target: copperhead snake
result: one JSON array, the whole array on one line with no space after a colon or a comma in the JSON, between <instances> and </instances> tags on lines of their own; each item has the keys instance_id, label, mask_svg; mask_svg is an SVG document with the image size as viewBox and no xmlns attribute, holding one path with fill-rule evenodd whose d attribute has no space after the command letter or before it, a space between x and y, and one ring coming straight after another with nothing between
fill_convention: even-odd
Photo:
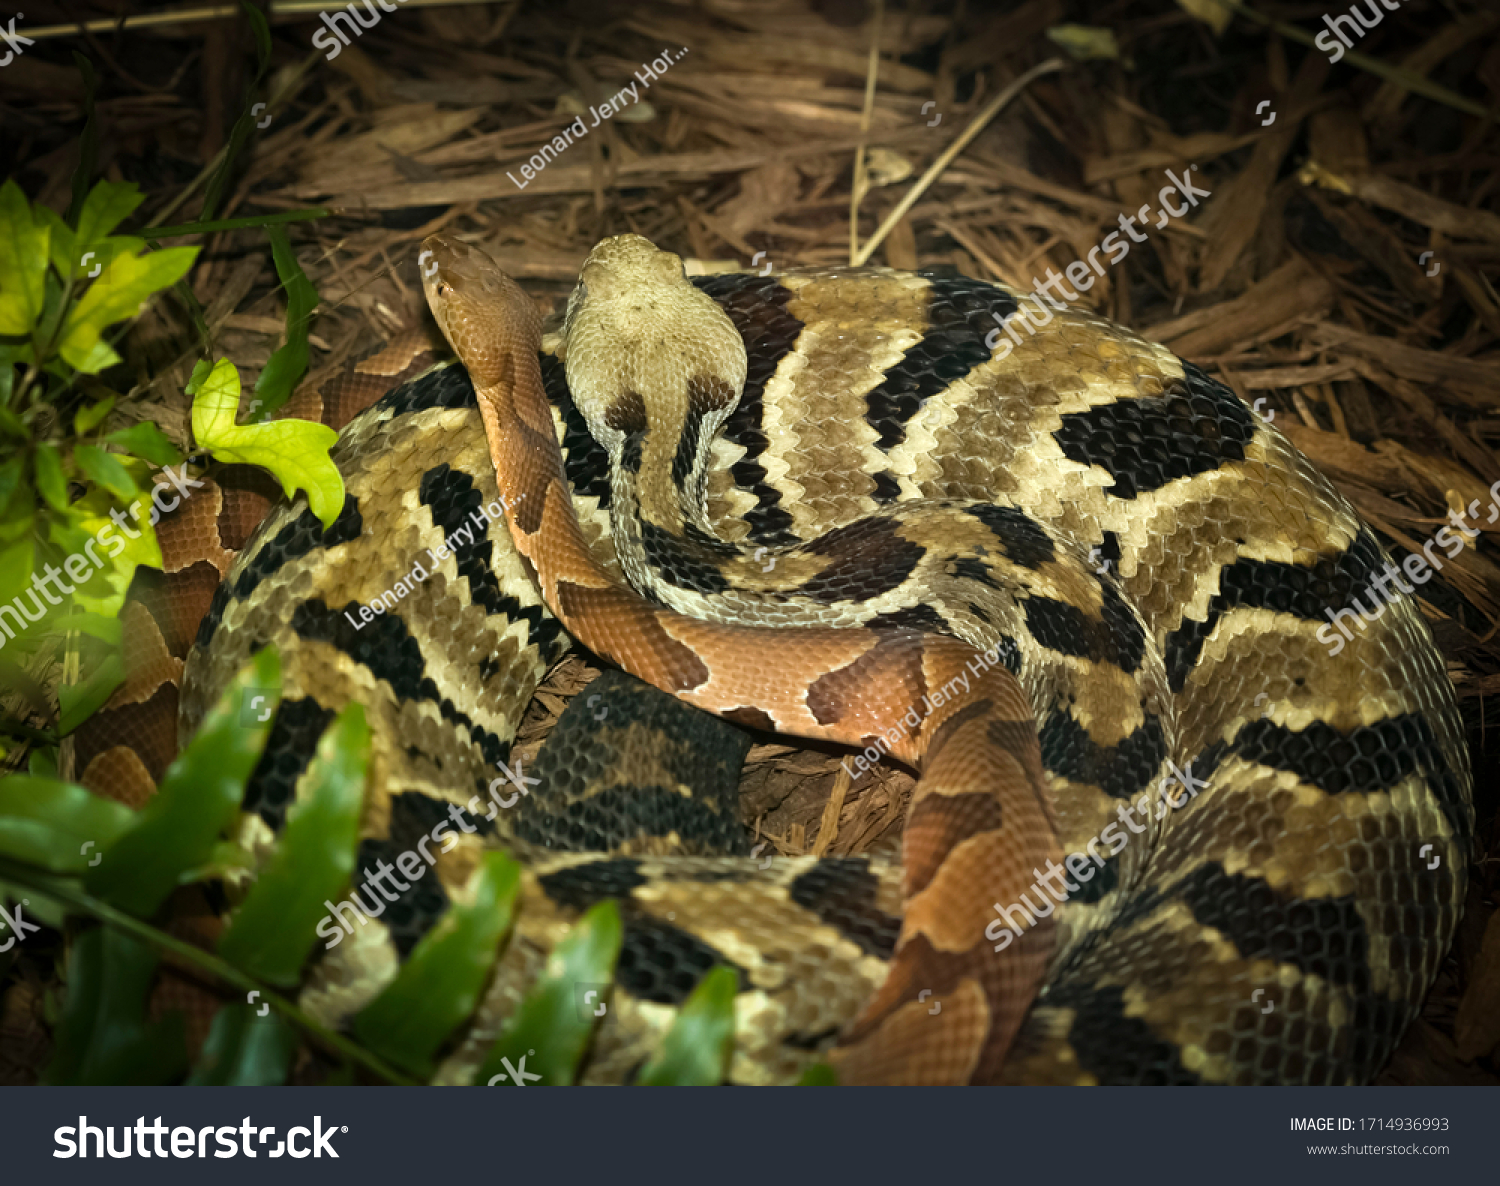
<instances>
[{"instance_id":1,"label":"copperhead snake","mask_svg":"<svg viewBox=\"0 0 1500 1186\"><path fill-rule=\"evenodd\" d=\"M521 919L468 1034L439 1077L460 1082L578 910L615 896L641 944L619 1008L597 1037L589 1079L627 1080L686 994L640 972L650 961L727 962L742 970L734 1082L784 1082L822 1056L849 1082L1362 1082L1376 1073L1429 986L1461 912L1472 823L1467 758L1446 673L1416 607L1402 600L1331 659L1314 631L1379 569L1385 554L1324 477L1223 385L1124 329L1080 311L1061 312L1002 361L983 342L1017 307L1003 286L866 268L684 279L678 258L627 235L594 249L560 335L545 338L533 304L481 252L440 236L422 245L439 266L423 280L435 315L461 362L415 374L351 423L335 450L349 490L344 515L323 534L300 501L272 512L219 587L183 680L182 734L255 646L278 643L289 692L248 799L242 843L271 849L320 724L356 695L369 710L377 750L361 855L400 848L452 804L476 825L437 865L442 891L356 933L309 968L302 1005L336 1023L370 1000L465 882L482 847L503 842L529 866ZM567 644L562 631L641 678L741 725L842 742L919 767L899 865L876 858L778 861L770 871L733 857L568 852L472 814L472 796L505 757L529 691ZM376 626L343 626L343 610L375 599L455 522L503 497L507 508ZM1424 843L1443 857L1435 871L1416 855Z\"/></svg>"}]
</instances>

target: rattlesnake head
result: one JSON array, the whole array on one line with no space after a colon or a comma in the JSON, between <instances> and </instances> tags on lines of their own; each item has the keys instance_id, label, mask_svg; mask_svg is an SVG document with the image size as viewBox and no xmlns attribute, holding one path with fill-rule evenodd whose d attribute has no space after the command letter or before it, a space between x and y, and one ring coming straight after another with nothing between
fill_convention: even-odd
<instances>
[{"instance_id":1,"label":"rattlesnake head","mask_svg":"<svg viewBox=\"0 0 1500 1186\"><path fill-rule=\"evenodd\" d=\"M711 440L735 406L744 385L747 368L745 342L718 304L685 277L680 256L658 249L642 236L627 234L603 240L590 252L568 306L565 325L569 390L596 439L614 454L629 433L646 431L647 449L674 450L686 426L692 424L695 442Z\"/></svg>"}]
</instances>

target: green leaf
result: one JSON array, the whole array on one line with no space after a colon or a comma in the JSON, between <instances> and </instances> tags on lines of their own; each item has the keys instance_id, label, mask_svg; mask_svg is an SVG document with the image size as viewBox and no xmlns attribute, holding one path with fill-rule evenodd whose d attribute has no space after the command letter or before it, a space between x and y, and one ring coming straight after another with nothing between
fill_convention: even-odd
<instances>
[{"instance_id":1,"label":"green leaf","mask_svg":"<svg viewBox=\"0 0 1500 1186\"><path fill-rule=\"evenodd\" d=\"M265 15L256 7L241 0L240 7L251 26L257 49L258 76L263 76L270 64L272 52L272 42L271 35Z\"/></svg>"},{"instance_id":2,"label":"green leaf","mask_svg":"<svg viewBox=\"0 0 1500 1186\"><path fill-rule=\"evenodd\" d=\"M246 784L263 749L280 695L280 664L273 647L258 651L229 685L186 748L170 765L156 793L140 814L140 824L105 851L103 862L85 876L88 891L141 918L152 915L185 874L207 862L220 838L238 816ZM263 697L264 705L257 705L253 696Z\"/></svg>"},{"instance_id":3,"label":"green leaf","mask_svg":"<svg viewBox=\"0 0 1500 1186\"><path fill-rule=\"evenodd\" d=\"M195 363L184 392L190 396L195 396L216 369L216 365L205 358L200 358Z\"/></svg>"},{"instance_id":4,"label":"green leaf","mask_svg":"<svg viewBox=\"0 0 1500 1186\"><path fill-rule=\"evenodd\" d=\"M260 403L255 419L264 420L290 398L296 383L306 371L309 359L308 336L310 319L319 302L318 294L302 270L283 226L266 227L272 245L273 257L278 275L287 292L286 343L271 356L256 383L254 392Z\"/></svg>"},{"instance_id":5,"label":"green leaf","mask_svg":"<svg viewBox=\"0 0 1500 1186\"><path fill-rule=\"evenodd\" d=\"M71 912L67 906L56 898L39 892L29 886L0 881L0 902L7 898L12 901L21 903L29 921L39 922L61 932L67 925L67 920ZM19 954L19 947L12 949L12 955Z\"/></svg>"},{"instance_id":6,"label":"green leaf","mask_svg":"<svg viewBox=\"0 0 1500 1186\"><path fill-rule=\"evenodd\" d=\"M59 737L69 735L104 706L126 677L121 655L117 652L106 655L93 669L83 683L59 685L58 692L60 715L57 729Z\"/></svg>"},{"instance_id":7,"label":"green leaf","mask_svg":"<svg viewBox=\"0 0 1500 1186\"><path fill-rule=\"evenodd\" d=\"M234 422L240 396L240 382L237 370L229 360L222 358L205 378L197 367L193 376L192 428L197 443L222 462L258 465L272 472L289 498L299 489L306 490L309 507L327 529L343 510L344 484L328 452L338 435L331 428L308 421L284 420L264 424L238 425Z\"/></svg>"},{"instance_id":8,"label":"green leaf","mask_svg":"<svg viewBox=\"0 0 1500 1186\"><path fill-rule=\"evenodd\" d=\"M32 649L23 644L31 640L22 639L19 646L11 646L0 652L0 684L28 710L39 717L50 718L53 712L52 698L42 684L35 679L21 664ZM28 766L29 771L34 774L43 774L48 777L55 776L55 767L51 770L40 770L34 766ZM39 751L32 747L31 756L35 758Z\"/></svg>"},{"instance_id":9,"label":"green leaf","mask_svg":"<svg viewBox=\"0 0 1500 1186\"><path fill-rule=\"evenodd\" d=\"M78 609L107 616L117 616L137 566L161 568L163 558L147 513L137 519L122 508L114 507L110 494L101 487L96 487L70 505L68 525L98 542L85 556L86 560L96 557L105 567L73 596ZM111 512L119 514L123 528L111 519Z\"/></svg>"},{"instance_id":10,"label":"green leaf","mask_svg":"<svg viewBox=\"0 0 1500 1186\"><path fill-rule=\"evenodd\" d=\"M820 1062L809 1065L797 1082L796 1086L838 1086L838 1081L836 1074L830 1065Z\"/></svg>"},{"instance_id":11,"label":"green leaf","mask_svg":"<svg viewBox=\"0 0 1500 1186\"><path fill-rule=\"evenodd\" d=\"M0 342L0 428L10 435L24 440L30 438L30 431L15 413L8 409L14 394L17 368L28 364L34 355L29 340L7 344Z\"/></svg>"},{"instance_id":12,"label":"green leaf","mask_svg":"<svg viewBox=\"0 0 1500 1186\"><path fill-rule=\"evenodd\" d=\"M154 423L143 421L128 428L109 433L103 438L105 442L121 446L133 454L159 466L177 464L183 460L181 453L171 441Z\"/></svg>"},{"instance_id":13,"label":"green leaf","mask_svg":"<svg viewBox=\"0 0 1500 1186\"><path fill-rule=\"evenodd\" d=\"M52 628L59 633L72 631L89 635L117 648L121 645L123 632L121 620L94 613L73 612L59 617L52 622Z\"/></svg>"},{"instance_id":14,"label":"green leaf","mask_svg":"<svg viewBox=\"0 0 1500 1186\"><path fill-rule=\"evenodd\" d=\"M251 98L270 65L269 31L266 27L263 15L242 1L241 10L255 15L248 16L257 41L258 68L246 91L245 108L234 125L221 162L207 183L200 215L200 220L211 220L240 153L255 127L255 122L252 117Z\"/></svg>"},{"instance_id":15,"label":"green leaf","mask_svg":"<svg viewBox=\"0 0 1500 1186\"><path fill-rule=\"evenodd\" d=\"M66 512L69 505L67 480L63 470L60 455L56 447L50 444L40 444L35 452L35 476L37 490L54 510ZM0 502L4 502L4 495L0 492Z\"/></svg>"},{"instance_id":16,"label":"green leaf","mask_svg":"<svg viewBox=\"0 0 1500 1186\"><path fill-rule=\"evenodd\" d=\"M178 302L189 317L197 334L199 351L206 356L212 351L212 335L207 323L205 309L194 293L186 280L179 280L173 287L172 291Z\"/></svg>"},{"instance_id":17,"label":"green leaf","mask_svg":"<svg viewBox=\"0 0 1500 1186\"><path fill-rule=\"evenodd\" d=\"M49 234L49 254L52 265L58 274L65 278L71 277L76 280L80 278L80 259L75 247L75 232L62 216L46 205L33 206L33 217L48 228Z\"/></svg>"},{"instance_id":18,"label":"green leaf","mask_svg":"<svg viewBox=\"0 0 1500 1186\"><path fill-rule=\"evenodd\" d=\"M354 1035L369 1049L422 1078L431 1076L435 1055L445 1039L474 1011L498 953L499 941L509 929L520 884L520 865L502 852L488 852L481 860L470 902L453 904L436 926L419 941L396 978L355 1020Z\"/></svg>"},{"instance_id":19,"label":"green leaf","mask_svg":"<svg viewBox=\"0 0 1500 1186\"><path fill-rule=\"evenodd\" d=\"M1069 54L1075 61L1104 60L1120 60L1121 55L1113 29L1107 27L1089 26L1078 24L1062 24L1046 29L1047 37Z\"/></svg>"},{"instance_id":20,"label":"green leaf","mask_svg":"<svg viewBox=\"0 0 1500 1186\"><path fill-rule=\"evenodd\" d=\"M84 872L101 853L135 824L135 813L118 802L97 796L79 786L53 778L15 774L0 780L0 854L61 874L74 875Z\"/></svg>"},{"instance_id":21,"label":"green leaf","mask_svg":"<svg viewBox=\"0 0 1500 1186\"><path fill-rule=\"evenodd\" d=\"M75 445L73 452L74 460L83 474L123 501L129 501L137 497L141 491L119 460L102 448L94 445Z\"/></svg>"},{"instance_id":22,"label":"green leaf","mask_svg":"<svg viewBox=\"0 0 1500 1186\"><path fill-rule=\"evenodd\" d=\"M642 1072L639 1083L648 1086L716 1086L724 1081L731 1053L735 1026L735 1000L738 990L738 974L734 969L720 965L710 970L691 993L664 1040L661 1051Z\"/></svg>"},{"instance_id":23,"label":"green leaf","mask_svg":"<svg viewBox=\"0 0 1500 1186\"><path fill-rule=\"evenodd\" d=\"M131 236L109 236L90 246L74 246L71 261L61 274L72 279L76 289L93 282L103 282L109 267L115 259L138 255L146 246L146 240ZM53 247L54 263L58 257L58 249Z\"/></svg>"},{"instance_id":24,"label":"green leaf","mask_svg":"<svg viewBox=\"0 0 1500 1186\"><path fill-rule=\"evenodd\" d=\"M272 1086L285 1084L297 1046L297 1034L274 1012L261 1016L246 1003L221 1007L215 1017L196 1066L186 1081L185 1086Z\"/></svg>"},{"instance_id":25,"label":"green leaf","mask_svg":"<svg viewBox=\"0 0 1500 1186\"><path fill-rule=\"evenodd\" d=\"M79 141L79 159L71 180L72 197L66 220L72 225L79 225L80 213L86 206L86 193L95 170L98 148L98 121L95 109L95 96L97 89L97 76L89 59L75 50L71 55L82 77L84 90L83 103L86 119L84 128Z\"/></svg>"},{"instance_id":26,"label":"green leaf","mask_svg":"<svg viewBox=\"0 0 1500 1186\"><path fill-rule=\"evenodd\" d=\"M182 1074L187 1064L182 1013L174 1013L152 1025L145 1021L147 998L158 959L146 945L112 927L104 926L85 932L72 944L62 1018L54 1034L54 1053L42 1079L46 1085L157 1085L172 1082Z\"/></svg>"},{"instance_id":27,"label":"green leaf","mask_svg":"<svg viewBox=\"0 0 1500 1186\"><path fill-rule=\"evenodd\" d=\"M43 314L49 247L49 229L35 221L28 203L18 184L12 178L0 186L0 335L29 336Z\"/></svg>"},{"instance_id":28,"label":"green leaf","mask_svg":"<svg viewBox=\"0 0 1500 1186\"><path fill-rule=\"evenodd\" d=\"M0 506L6 505L20 484L24 466L24 455L16 454L11 459L0 466Z\"/></svg>"},{"instance_id":29,"label":"green leaf","mask_svg":"<svg viewBox=\"0 0 1500 1186\"><path fill-rule=\"evenodd\" d=\"M77 245L80 250L99 244L140 205L145 197L134 182L113 182L101 180L90 190L77 223Z\"/></svg>"},{"instance_id":30,"label":"green leaf","mask_svg":"<svg viewBox=\"0 0 1500 1186\"><path fill-rule=\"evenodd\" d=\"M590 908L549 955L542 974L521 1003L510 1026L497 1041L477 1075L476 1084L514 1085L505 1061L519 1072L522 1059L526 1059L526 1073L543 1077L531 1085L564 1086L572 1083L596 1023L592 1011L581 1007L583 985L595 985L602 993L611 982L623 935L617 903L609 899Z\"/></svg>"},{"instance_id":31,"label":"green leaf","mask_svg":"<svg viewBox=\"0 0 1500 1186\"><path fill-rule=\"evenodd\" d=\"M104 193L104 198L89 197L90 208L85 214L85 229L77 231L47 206L36 206L33 215L50 229L50 258L56 273L65 280L71 280L77 289L102 276L104 267L118 256L136 254L146 247L146 239L130 235L108 235L102 228L106 222L113 226L113 213L127 201L119 191L134 189L133 185L118 186L102 181L95 189L95 193ZM103 186L113 186L115 193L101 190ZM126 195L135 199L130 204L138 204L140 196ZM100 208L107 202L113 209Z\"/></svg>"},{"instance_id":32,"label":"green leaf","mask_svg":"<svg viewBox=\"0 0 1500 1186\"><path fill-rule=\"evenodd\" d=\"M295 987L304 961L316 938L314 930L325 913L324 901L337 895L349 881L357 855L359 824L369 757L370 734L361 704L350 703L324 732L309 770L311 793L290 808L285 833L219 942L220 955L262 981L285 987Z\"/></svg>"},{"instance_id":33,"label":"green leaf","mask_svg":"<svg viewBox=\"0 0 1500 1186\"><path fill-rule=\"evenodd\" d=\"M31 531L33 515L28 511L22 530L18 531L15 538L0 543L0 603L7 603L24 590L31 587L30 582L34 561L34 541ZM16 505L21 499L13 499L12 506Z\"/></svg>"},{"instance_id":34,"label":"green leaf","mask_svg":"<svg viewBox=\"0 0 1500 1186\"><path fill-rule=\"evenodd\" d=\"M151 295L170 286L188 271L200 250L195 247L178 247L142 254L120 254L111 259L100 276L70 309L64 324L59 350L63 360L79 371L93 374L119 361L119 356L101 340L102 331L109 325L137 315Z\"/></svg>"},{"instance_id":35,"label":"green leaf","mask_svg":"<svg viewBox=\"0 0 1500 1186\"><path fill-rule=\"evenodd\" d=\"M74 432L76 436L84 436L104 420L117 402L114 396L110 395L85 408L80 408L74 417Z\"/></svg>"}]
</instances>

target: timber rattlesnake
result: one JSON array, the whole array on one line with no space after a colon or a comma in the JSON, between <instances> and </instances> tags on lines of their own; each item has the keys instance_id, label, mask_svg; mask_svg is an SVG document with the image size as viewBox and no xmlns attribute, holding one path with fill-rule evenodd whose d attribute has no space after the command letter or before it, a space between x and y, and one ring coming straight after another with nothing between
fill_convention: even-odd
<instances>
[{"instance_id":1,"label":"timber rattlesnake","mask_svg":"<svg viewBox=\"0 0 1500 1186\"><path fill-rule=\"evenodd\" d=\"M743 391L716 440L704 412L733 402L717 384L683 404L679 439L655 438L612 391L621 457L634 430L638 481L614 479L573 402L554 336L538 360L588 549L605 572L618 572L608 506L626 496L642 510L625 570L662 601L727 622L824 623L906 639L923 654L984 652L1028 694L1055 811L1057 852L1082 855L1109 828L1127 837L1050 917L1001 952L990 900L962 904L965 957L981 979L1037 934L1056 941L1043 991L998 1070L986 1054L984 1077L1006 1082L1360 1082L1377 1071L1429 985L1459 917L1471 828L1468 763L1446 674L1415 606L1402 600L1333 659L1314 638L1318 625L1368 583L1385 558L1368 530L1309 463L1220 383L1121 328L1082 313L1060 313L1001 362L984 341L1018 306L1007 288L867 268L696 280L721 308L749 353ZM516 817L471 814L507 752L529 692L566 645L503 521L479 514L500 497L469 377L449 364L410 380L351 422L334 450L349 491L342 516L325 535L300 500L268 517L217 591L184 678L183 736L250 652L272 641L282 650L285 698L248 798L243 837L259 853L271 847L321 727L351 698L365 703L375 739L360 865L407 848L453 805L472 823L420 890L315 962L301 1003L332 1022L368 1003L450 899L462 898L481 846L503 841L528 865L519 922L470 1033L443 1073L461 1079L577 911L604 897L620 898L627 931L615 1009L598 1035L588 1080L624 1079L663 1033L692 978L659 973L726 961L741 970L735 1081L782 1081L829 1047L884 981L902 905L901 870L874 858L757 863L703 856L564 854L517 833ZM371 622L358 615L466 520L475 531L389 612ZM902 989L875 1031L906 1050L922 1033ZM1177 811L1162 806L1162 779L1175 765L1198 789ZM505 351L486 384L518 385L519 354ZM949 834L933 850L939 876L958 848ZM746 554L757 548L777 556L767 578ZM1426 843L1443 857L1433 872L1416 854ZM911 737L884 746L909 759Z\"/></svg>"}]
</instances>

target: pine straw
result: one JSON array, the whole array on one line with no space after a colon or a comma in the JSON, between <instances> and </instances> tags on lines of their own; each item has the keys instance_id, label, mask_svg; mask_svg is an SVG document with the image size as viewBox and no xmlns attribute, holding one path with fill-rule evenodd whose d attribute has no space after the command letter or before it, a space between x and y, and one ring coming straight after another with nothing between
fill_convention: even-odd
<instances>
[{"instance_id":1,"label":"pine straw","mask_svg":"<svg viewBox=\"0 0 1500 1186\"><path fill-rule=\"evenodd\" d=\"M1080 259L1186 166L1213 198L1157 231L1083 296L1083 304L1169 345L1275 415L1275 425L1328 474L1388 545L1417 551L1449 517L1477 500L1480 537L1419 592L1463 706L1477 771L1481 854L1460 936L1433 994L1383 1082L1494 1082L1500 1029L1500 915L1495 914L1495 783L1483 699L1500 689L1500 524L1482 522L1496 478L1500 239L1494 177L1500 139L1490 125L1237 23L1220 43L1182 13L1104 11L1131 65L1097 60L1037 79L973 138L881 240L871 262L904 268L939 267L1022 286ZM1090 15L1064 0L1027 0L1002 15L884 13L877 87L864 108L872 22L861 0L708 0L703 4L474 6L389 14L330 63L309 48L312 23L278 24L271 125L258 136L223 217L324 204L339 216L293 229L301 260L326 301L315 322L315 366L326 370L426 317L416 273L416 243L440 227L473 238L557 311L588 248L602 235L634 230L712 270L749 265L758 252L775 267L847 263L853 158L867 144L857 238L864 244L919 177L1004 87L1057 50L1046 30ZM224 142L224 120L239 111L244 31L228 24L112 38L103 102L104 164L148 189L147 213L159 210ZM779 853L851 853L896 836L911 778L884 767L851 783L836 753L761 740L743 776L748 817ZM283 305L262 234L214 235L192 279L215 344L250 377L279 343ZM1500 98L1500 14L1461 17L1405 6L1364 39L1359 51L1400 64L1486 105ZM6 69L6 89L30 106L5 113L23 135L24 183L61 208L75 152L50 126L77 118L78 86L58 43L44 43ZM143 410L185 440L184 380L199 350L182 318L162 301L132 331L128 354L143 370ZM520 190L520 166L579 112L602 103L663 50L688 51L622 113L591 130ZM575 657L552 674L523 725L518 751L528 758L592 669ZM196 193L171 221L192 217Z\"/></svg>"}]
</instances>

